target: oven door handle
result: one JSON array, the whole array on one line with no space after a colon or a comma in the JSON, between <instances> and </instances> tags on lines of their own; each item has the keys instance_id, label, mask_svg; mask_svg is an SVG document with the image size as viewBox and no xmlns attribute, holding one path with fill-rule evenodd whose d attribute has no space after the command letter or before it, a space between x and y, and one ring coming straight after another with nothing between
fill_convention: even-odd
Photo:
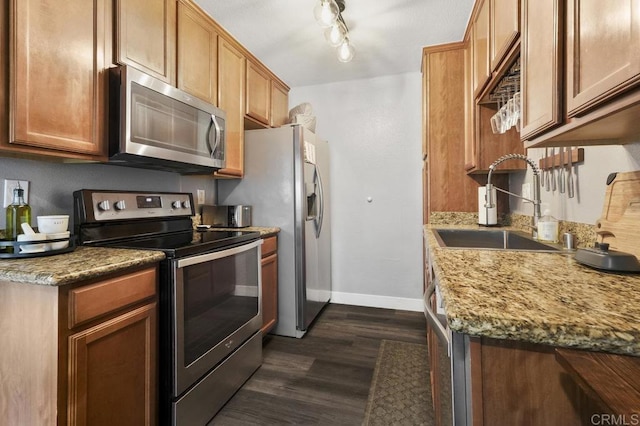
<instances>
[{"instance_id":1,"label":"oven door handle","mask_svg":"<svg viewBox=\"0 0 640 426\"><path fill-rule=\"evenodd\" d=\"M431 297L435 292L435 283L431 282L427 289L425 293L424 302L424 311L427 322L431 325L433 329L438 336L440 341L446 344L447 348L448 356L451 356L451 342L448 331L442 324L438 318L436 313L432 310L430 302Z\"/></svg>"},{"instance_id":2,"label":"oven door handle","mask_svg":"<svg viewBox=\"0 0 640 426\"><path fill-rule=\"evenodd\" d=\"M177 267L180 268L210 261L235 255L252 249L258 247L258 258L262 257L261 256L260 246L263 242L262 238L250 243L228 249L185 258L177 260Z\"/></svg>"}]
</instances>

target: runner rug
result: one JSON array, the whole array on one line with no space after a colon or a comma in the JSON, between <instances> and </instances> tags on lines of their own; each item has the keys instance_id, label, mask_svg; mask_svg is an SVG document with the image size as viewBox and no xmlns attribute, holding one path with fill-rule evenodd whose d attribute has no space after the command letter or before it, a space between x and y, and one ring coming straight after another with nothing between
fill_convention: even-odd
<instances>
[{"instance_id":1,"label":"runner rug","mask_svg":"<svg viewBox=\"0 0 640 426\"><path fill-rule=\"evenodd\" d=\"M428 354L426 345L388 340L383 340L380 347L368 399L363 425L367 426L390 425L421 425L432 426L434 422L431 395Z\"/></svg>"}]
</instances>

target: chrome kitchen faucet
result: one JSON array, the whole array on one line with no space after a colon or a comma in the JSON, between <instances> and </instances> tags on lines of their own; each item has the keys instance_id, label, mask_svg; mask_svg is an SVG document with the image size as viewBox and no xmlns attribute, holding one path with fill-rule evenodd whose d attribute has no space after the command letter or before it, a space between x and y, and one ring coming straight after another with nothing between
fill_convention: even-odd
<instances>
[{"instance_id":1,"label":"chrome kitchen faucet","mask_svg":"<svg viewBox=\"0 0 640 426\"><path fill-rule=\"evenodd\" d=\"M494 161L489 167L486 189L486 199L485 208L492 208L496 206L492 198L492 190L494 186L491 183L491 177L494 170L498 165L505 161L513 159L517 159L525 161L531 168L533 172L533 200L529 199L517 194L495 187L496 190L522 199L533 204L534 210L531 226L532 232L532 237L537 239L537 224L541 216L540 183L540 171L536 164L531 159L524 155L520 154L507 154Z\"/></svg>"}]
</instances>

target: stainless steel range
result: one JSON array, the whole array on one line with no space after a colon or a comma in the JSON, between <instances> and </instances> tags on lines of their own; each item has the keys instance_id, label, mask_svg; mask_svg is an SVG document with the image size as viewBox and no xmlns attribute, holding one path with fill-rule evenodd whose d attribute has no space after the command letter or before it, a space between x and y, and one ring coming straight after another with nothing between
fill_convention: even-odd
<instances>
[{"instance_id":1,"label":"stainless steel range","mask_svg":"<svg viewBox=\"0 0 640 426\"><path fill-rule=\"evenodd\" d=\"M166 256L160 267L159 349L160 421L166 424L181 425L205 425L262 363L262 340L259 330L262 322L261 299L260 237L258 232L193 231L191 218L194 214L192 195L188 193L161 193L91 190L74 191L75 231L83 245L162 250Z\"/></svg>"}]
</instances>

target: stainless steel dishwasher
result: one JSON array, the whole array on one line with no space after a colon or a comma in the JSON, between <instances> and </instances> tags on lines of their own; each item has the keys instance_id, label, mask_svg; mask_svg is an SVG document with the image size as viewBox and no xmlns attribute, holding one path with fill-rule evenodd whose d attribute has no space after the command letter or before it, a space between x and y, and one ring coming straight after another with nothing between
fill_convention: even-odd
<instances>
[{"instance_id":1,"label":"stainless steel dishwasher","mask_svg":"<svg viewBox=\"0 0 640 426\"><path fill-rule=\"evenodd\" d=\"M435 350L436 358L435 364L437 371L433 372L438 385L432 391L437 392L435 400L437 402L441 425L452 425L459 426L472 424L471 384L469 336L452 331L448 326L443 304L440 295L437 279L429 263L427 270L427 286L424 296L424 311L427 322L437 337L436 344L429 348L430 355Z\"/></svg>"}]
</instances>

